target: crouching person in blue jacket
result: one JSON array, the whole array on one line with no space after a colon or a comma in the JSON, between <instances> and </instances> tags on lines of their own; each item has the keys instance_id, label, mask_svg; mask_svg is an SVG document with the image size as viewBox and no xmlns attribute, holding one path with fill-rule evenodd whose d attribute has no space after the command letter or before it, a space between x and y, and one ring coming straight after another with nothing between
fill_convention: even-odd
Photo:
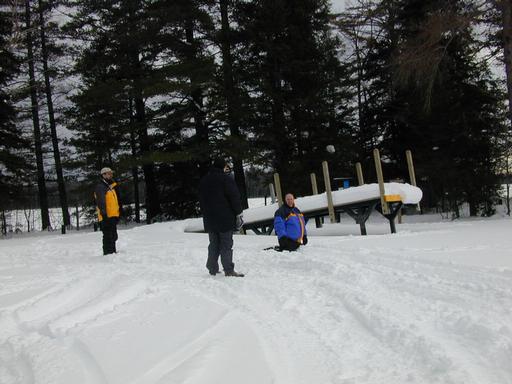
<instances>
[{"instance_id":1,"label":"crouching person in blue jacket","mask_svg":"<svg viewBox=\"0 0 512 384\"><path fill-rule=\"evenodd\" d=\"M285 197L285 203L275 212L274 221L274 227L279 243L279 247L276 247L276 250L283 251L281 250L295 251L302 245L306 245L308 241L306 230L306 221L302 213L295 205L295 199L293 194L289 193Z\"/></svg>"}]
</instances>

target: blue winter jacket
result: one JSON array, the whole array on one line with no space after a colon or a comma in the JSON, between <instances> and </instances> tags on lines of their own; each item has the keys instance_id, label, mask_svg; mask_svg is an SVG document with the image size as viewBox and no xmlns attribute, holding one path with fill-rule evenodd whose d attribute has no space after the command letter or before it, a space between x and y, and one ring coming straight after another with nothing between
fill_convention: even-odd
<instances>
[{"instance_id":1,"label":"blue winter jacket","mask_svg":"<svg viewBox=\"0 0 512 384\"><path fill-rule=\"evenodd\" d=\"M307 235L305 226L306 222L304 217L300 210L296 207L290 208L288 205L284 204L275 212L274 221L274 229L278 238L285 236L302 244L303 237Z\"/></svg>"}]
</instances>

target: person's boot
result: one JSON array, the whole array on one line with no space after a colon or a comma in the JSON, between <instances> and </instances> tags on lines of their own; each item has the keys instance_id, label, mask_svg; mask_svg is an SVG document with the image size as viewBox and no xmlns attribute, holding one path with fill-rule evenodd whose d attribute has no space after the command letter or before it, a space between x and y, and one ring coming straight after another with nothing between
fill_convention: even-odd
<instances>
[{"instance_id":1,"label":"person's boot","mask_svg":"<svg viewBox=\"0 0 512 384\"><path fill-rule=\"evenodd\" d=\"M234 271L225 271L225 276L230 277L244 277L245 275L241 273L239 273L233 270Z\"/></svg>"},{"instance_id":2,"label":"person's boot","mask_svg":"<svg viewBox=\"0 0 512 384\"><path fill-rule=\"evenodd\" d=\"M214 276L219 273L221 272L217 270L218 271L213 270L209 270L209 274L213 276Z\"/></svg>"}]
</instances>

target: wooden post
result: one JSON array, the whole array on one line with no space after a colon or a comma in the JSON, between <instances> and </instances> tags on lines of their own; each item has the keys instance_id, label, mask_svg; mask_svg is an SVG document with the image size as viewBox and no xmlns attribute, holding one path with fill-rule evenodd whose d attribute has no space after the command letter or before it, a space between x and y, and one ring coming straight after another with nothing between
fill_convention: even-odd
<instances>
[{"instance_id":1,"label":"wooden post","mask_svg":"<svg viewBox=\"0 0 512 384\"><path fill-rule=\"evenodd\" d=\"M316 177L315 173L311 173L310 176L311 180L312 188L313 195L318 195L318 189ZM322 223L320 217L315 217L315 222L316 228L320 228L322 227Z\"/></svg>"},{"instance_id":2,"label":"wooden post","mask_svg":"<svg viewBox=\"0 0 512 384\"><path fill-rule=\"evenodd\" d=\"M278 173L274 173L274 181L276 192L277 199L279 207L280 205L281 207L283 203L282 188L281 190L280 178Z\"/></svg>"},{"instance_id":3,"label":"wooden post","mask_svg":"<svg viewBox=\"0 0 512 384\"><path fill-rule=\"evenodd\" d=\"M318 194L318 190L316 177L315 173L311 173L310 176L311 180L312 188L313 195L317 195Z\"/></svg>"},{"instance_id":4,"label":"wooden post","mask_svg":"<svg viewBox=\"0 0 512 384\"><path fill-rule=\"evenodd\" d=\"M358 181L359 186L364 185L364 180L363 176L362 167L360 162L357 162L356 165L356 170Z\"/></svg>"},{"instance_id":5,"label":"wooden post","mask_svg":"<svg viewBox=\"0 0 512 384\"><path fill-rule=\"evenodd\" d=\"M406 151L406 156L408 167L409 174L411 185L416 186L417 186L416 181L414 166L412 156L412 152L409 150Z\"/></svg>"},{"instance_id":6,"label":"wooden post","mask_svg":"<svg viewBox=\"0 0 512 384\"><path fill-rule=\"evenodd\" d=\"M323 161L322 164L324 180L328 206L329 215L331 223L335 223L336 221L333 202L332 195L328 165L327 161Z\"/></svg>"},{"instance_id":7,"label":"wooden post","mask_svg":"<svg viewBox=\"0 0 512 384\"><path fill-rule=\"evenodd\" d=\"M412 154L411 150L406 150L406 156L410 180L411 185L412 185L416 187L417 186L415 172L413 160L412 158ZM419 211L421 210L419 202L416 209Z\"/></svg>"},{"instance_id":8,"label":"wooden post","mask_svg":"<svg viewBox=\"0 0 512 384\"><path fill-rule=\"evenodd\" d=\"M373 153L376 170L379 187L382 212L385 215L390 213L388 205L386 201L385 200L385 192L384 181L380 156L379 150L378 149L374 149Z\"/></svg>"},{"instance_id":9,"label":"wooden post","mask_svg":"<svg viewBox=\"0 0 512 384\"><path fill-rule=\"evenodd\" d=\"M269 185L269 186L271 201L272 204L276 202L276 195L274 186L271 182Z\"/></svg>"}]
</instances>

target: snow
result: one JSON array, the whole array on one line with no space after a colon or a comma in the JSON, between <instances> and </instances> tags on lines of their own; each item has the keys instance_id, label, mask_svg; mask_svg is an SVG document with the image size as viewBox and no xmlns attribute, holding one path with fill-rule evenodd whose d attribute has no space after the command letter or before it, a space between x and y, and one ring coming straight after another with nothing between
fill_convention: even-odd
<instances>
[{"instance_id":1,"label":"snow","mask_svg":"<svg viewBox=\"0 0 512 384\"><path fill-rule=\"evenodd\" d=\"M320 229L308 226L310 244L293 253L261 250L276 243L275 237L235 235L235 269L248 273L244 279L209 276L205 267L207 234L185 233L186 222L170 222L119 230L118 255L101 257L101 233L88 232L19 237L0 241L0 383L72 384L111 383L189 383L196 384L267 383L306 384L419 383L512 384L512 221L508 218L481 220L441 221L438 217L406 216L396 235L391 235L386 221L376 213L368 223L369 236L352 235L359 230L349 217L340 224L327 224Z\"/></svg>"}]
</instances>

